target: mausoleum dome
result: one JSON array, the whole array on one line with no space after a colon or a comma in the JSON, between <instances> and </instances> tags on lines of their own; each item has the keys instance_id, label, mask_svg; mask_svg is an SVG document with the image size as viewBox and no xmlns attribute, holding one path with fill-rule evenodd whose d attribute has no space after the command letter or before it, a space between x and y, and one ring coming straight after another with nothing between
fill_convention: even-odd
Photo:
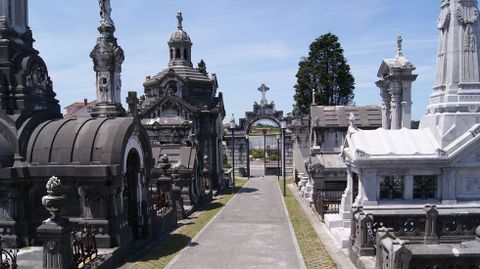
<instances>
[{"instance_id":1,"label":"mausoleum dome","mask_svg":"<svg viewBox=\"0 0 480 269\"><path fill-rule=\"evenodd\" d=\"M181 43L179 42L187 43L191 43L191 40L188 34L184 31L180 29L179 29L172 33L172 35L170 37L169 43Z\"/></svg>"},{"instance_id":2,"label":"mausoleum dome","mask_svg":"<svg viewBox=\"0 0 480 269\"><path fill-rule=\"evenodd\" d=\"M192 44L191 40L189 36L183 29L182 23L183 19L181 12L178 12L177 15L178 24L177 29L171 36L168 42L170 54L169 57L170 61L169 62L169 67L178 66L187 66L192 67L193 65L191 61L191 50Z\"/></svg>"}]
</instances>

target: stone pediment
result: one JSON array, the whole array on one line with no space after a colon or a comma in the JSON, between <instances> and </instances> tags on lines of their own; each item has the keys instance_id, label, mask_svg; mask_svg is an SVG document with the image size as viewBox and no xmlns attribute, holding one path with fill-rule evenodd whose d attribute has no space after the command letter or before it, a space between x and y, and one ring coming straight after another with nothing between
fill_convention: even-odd
<instances>
[{"instance_id":1,"label":"stone pediment","mask_svg":"<svg viewBox=\"0 0 480 269\"><path fill-rule=\"evenodd\" d=\"M199 109L194 106L193 106L176 96L165 96L155 102L147 108L141 113L142 117L147 116L155 110L160 111L164 110L170 107L173 108L177 109L179 113L182 111L187 112L187 114L190 114L195 112ZM180 114L177 115L180 116ZM159 116L161 115L156 115Z\"/></svg>"}]
</instances>

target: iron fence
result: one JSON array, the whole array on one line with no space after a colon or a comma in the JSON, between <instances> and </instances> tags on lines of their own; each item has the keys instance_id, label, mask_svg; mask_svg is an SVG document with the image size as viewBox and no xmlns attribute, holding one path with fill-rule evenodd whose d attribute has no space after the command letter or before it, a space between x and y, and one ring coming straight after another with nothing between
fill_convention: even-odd
<instances>
[{"instance_id":1,"label":"iron fence","mask_svg":"<svg viewBox=\"0 0 480 269\"><path fill-rule=\"evenodd\" d=\"M74 265L78 268L83 268L90 263L96 259L98 255L98 251L95 239L95 230L93 226L89 225L85 225L80 232L80 238L75 231L73 234L73 242L72 244Z\"/></svg>"},{"instance_id":2,"label":"iron fence","mask_svg":"<svg viewBox=\"0 0 480 269\"><path fill-rule=\"evenodd\" d=\"M339 213L340 203L341 205L341 199L345 189L316 189L313 194L313 198L315 210L321 217L323 219L325 214L335 214Z\"/></svg>"}]
</instances>

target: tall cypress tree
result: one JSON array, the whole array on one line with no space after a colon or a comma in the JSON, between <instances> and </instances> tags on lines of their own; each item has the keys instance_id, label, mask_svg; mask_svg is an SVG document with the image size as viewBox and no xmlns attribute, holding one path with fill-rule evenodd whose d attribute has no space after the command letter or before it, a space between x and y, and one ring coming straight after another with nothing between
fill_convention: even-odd
<instances>
[{"instance_id":1,"label":"tall cypress tree","mask_svg":"<svg viewBox=\"0 0 480 269\"><path fill-rule=\"evenodd\" d=\"M343 50L336 35L328 33L316 39L310 46L309 56L301 60L299 64L299 69L297 73L297 83L294 88L296 92L294 97L296 110L303 114L308 114L310 106L312 103L312 91L315 90L315 104L320 105L348 105L352 103L354 96L354 87L355 81L350 71L350 67L347 62L343 54Z\"/></svg>"},{"instance_id":2,"label":"tall cypress tree","mask_svg":"<svg viewBox=\"0 0 480 269\"><path fill-rule=\"evenodd\" d=\"M203 59L198 63L197 68L198 72L199 71L206 76L208 76L208 72L207 71L206 65Z\"/></svg>"}]
</instances>

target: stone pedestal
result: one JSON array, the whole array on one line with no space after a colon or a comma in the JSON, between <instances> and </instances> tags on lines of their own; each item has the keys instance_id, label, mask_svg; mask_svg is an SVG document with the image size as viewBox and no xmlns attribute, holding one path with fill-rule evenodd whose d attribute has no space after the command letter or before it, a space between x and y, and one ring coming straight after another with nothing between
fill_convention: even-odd
<instances>
[{"instance_id":1,"label":"stone pedestal","mask_svg":"<svg viewBox=\"0 0 480 269\"><path fill-rule=\"evenodd\" d=\"M42 225L37 228L37 233L39 237L43 242L43 268L52 269L67 269L74 268L73 263L73 254L71 244L72 224L67 220L58 223L45 221Z\"/></svg>"}]
</instances>

